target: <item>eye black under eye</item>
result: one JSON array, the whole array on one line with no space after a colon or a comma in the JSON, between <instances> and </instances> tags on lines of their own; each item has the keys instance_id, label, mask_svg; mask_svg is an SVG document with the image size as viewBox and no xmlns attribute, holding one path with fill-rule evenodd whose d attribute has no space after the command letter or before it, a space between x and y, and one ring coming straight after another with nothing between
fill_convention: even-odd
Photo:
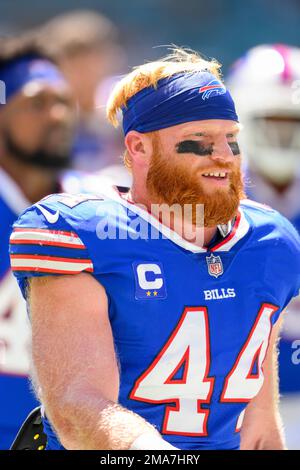
<instances>
[{"instance_id":1,"label":"eye black under eye","mask_svg":"<svg viewBox=\"0 0 300 470\"><path fill-rule=\"evenodd\" d=\"M213 151L213 146L210 144L205 146L202 142L190 140L186 140L181 142L180 142L176 145L176 149L177 153L192 153L201 156L212 155Z\"/></svg>"},{"instance_id":2,"label":"eye black under eye","mask_svg":"<svg viewBox=\"0 0 300 470\"><path fill-rule=\"evenodd\" d=\"M231 149L231 150L233 154L234 155L238 155L240 154L240 150L238 142L229 142L228 144Z\"/></svg>"}]
</instances>

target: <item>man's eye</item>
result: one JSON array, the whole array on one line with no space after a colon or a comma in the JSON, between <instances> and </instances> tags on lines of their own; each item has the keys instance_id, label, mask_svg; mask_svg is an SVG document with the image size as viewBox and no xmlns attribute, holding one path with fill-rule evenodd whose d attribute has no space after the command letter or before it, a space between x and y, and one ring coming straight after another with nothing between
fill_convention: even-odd
<instances>
[{"instance_id":1,"label":"man's eye","mask_svg":"<svg viewBox=\"0 0 300 470\"><path fill-rule=\"evenodd\" d=\"M34 110L39 111L44 109L46 105L45 99L44 99L41 97L36 97L30 101L30 107Z\"/></svg>"},{"instance_id":2,"label":"man's eye","mask_svg":"<svg viewBox=\"0 0 300 470\"><path fill-rule=\"evenodd\" d=\"M240 154L240 150L239 145L237 141L233 142L228 142L229 147L230 147L233 154L234 155L238 155Z\"/></svg>"}]
</instances>

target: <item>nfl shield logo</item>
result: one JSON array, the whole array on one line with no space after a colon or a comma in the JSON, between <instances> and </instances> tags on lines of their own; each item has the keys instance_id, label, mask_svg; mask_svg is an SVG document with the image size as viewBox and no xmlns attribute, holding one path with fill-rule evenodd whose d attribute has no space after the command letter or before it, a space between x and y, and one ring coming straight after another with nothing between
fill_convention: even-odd
<instances>
[{"instance_id":1,"label":"nfl shield logo","mask_svg":"<svg viewBox=\"0 0 300 470\"><path fill-rule=\"evenodd\" d=\"M223 265L220 256L214 256L212 253L211 256L206 258L208 269L208 273L212 276L216 277L216 278L223 274Z\"/></svg>"}]
</instances>

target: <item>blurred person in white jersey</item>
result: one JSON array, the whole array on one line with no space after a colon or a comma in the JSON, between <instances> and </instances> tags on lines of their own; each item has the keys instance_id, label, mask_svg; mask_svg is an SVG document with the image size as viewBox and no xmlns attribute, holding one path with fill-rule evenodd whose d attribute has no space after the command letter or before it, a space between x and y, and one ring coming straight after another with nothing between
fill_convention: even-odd
<instances>
[{"instance_id":1,"label":"blurred person in white jersey","mask_svg":"<svg viewBox=\"0 0 300 470\"><path fill-rule=\"evenodd\" d=\"M283 44L260 45L251 49L233 65L231 72L227 80L235 99L242 123L244 128L240 135L240 144L246 158L246 193L252 199L270 206L278 210L289 219L300 233L300 106L299 97L300 75L300 48L288 46ZM296 342L300 337L300 296L289 305L286 316L280 346L279 367L280 387L281 393L292 392L300 392L300 370L297 361L293 360Z\"/></svg>"}]
</instances>

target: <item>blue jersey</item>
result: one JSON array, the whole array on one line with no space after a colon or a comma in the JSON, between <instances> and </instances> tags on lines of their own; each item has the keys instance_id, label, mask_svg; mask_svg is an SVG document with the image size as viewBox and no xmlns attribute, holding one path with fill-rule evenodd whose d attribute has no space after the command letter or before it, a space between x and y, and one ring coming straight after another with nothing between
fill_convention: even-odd
<instances>
[{"instance_id":1,"label":"blue jersey","mask_svg":"<svg viewBox=\"0 0 300 470\"><path fill-rule=\"evenodd\" d=\"M300 294L290 303L287 313L287 316L285 320L284 327L281 336L281 340L279 346L279 366L280 388L280 392L285 393L296 392L300 393L300 379L299 366L298 362L290 359L295 351L294 347L295 341L299 340L300 330ZM291 218L290 221L297 230L300 236L300 213Z\"/></svg>"},{"instance_id":2,"label":"blue jersey","mask_svg":"<svg viewBox=\"0 0 300 470\"><path fill-rule=\"evenodd\" d=\"M38 405L30 386L28 377L30 361L30 325L27 317L26 304L20 292L16 280L11 272L9 256L9 239L13 224L24 209L30 205L17 185L4 171L0 169L0 291L0 394L1 398L0 405L0 450L9 449L22 423L32 409ZM99 178L89 175L83 175L78 172L68 171L60 178L59 185L62 189L72 192L92 190L100 185Z\"/></svg>"},{"instance_id":3,"label":"blue jersey","mask_svg":"<svg viewBox=\"0 0 300 470\"><path fill-rule=\"evenodd\" d=\"M22 423L30 411L38 405L33 394L30 390L28 377L29 365L30 329L26 314L26 303L21 295L15 279L11 272L9 256L9 239L13 224L21 212L30 204L24 198L15 185L1 169L0 171L0 289L0 417L0 450L9 449Z\"/></svg>"},{"instance_id":4,"label":"blue jersey","mask_svg":"<svg viewBox=\"0 0 300 470\"><path fill-rule=\"evenodd\" d=\"M297 362L292 360L294 351L293 346L300 336L300 296L299 296L291 302L287 311L279 345L279 366L280 388L280 393L300 392L300 376ZM250 186L247 190L247 195L252 199L258 202L268 204L277 209L286 216L300 234L300 202L299 198L300 184L300 179L296 178L286 191L281 195L275 190L258 174L247 168L246 173Z\"/></svg>"},{"instance_id":5,"label":"blue jersey","mask_svg":"<svg viewBox=\"0 0 300 470\"><path fill-rule=\"evenodd\" d=\"M300 285L300 242L298 234L287 220L274 210L244 200L228 235L208 248L201 248L185 240L162 224L145 210L129 202L115 190L107 196L72 196L64 194L49 197L25 211L15 225L11 240L11 264L25 297L27 279L34 276L73 274L86 271L104 286L108 297L109 315L117 357L120 363L120 380L119 403L140 415L157 427L165 439L180 449L238 449L240 440L239 434L246 405L259 391L264 381L263 368L272 328L289 301L298 293ZM46 420L46 429L49 439L49 448L61 448L58 439Z\"/></svg>"},{"instance_id":6,"label":"blue jersey","mask_svg":"<svg viewBox=\"0 0 300 470\"><path fill-rule=\"evenodd\" d=\"M298 231L299 235L300 233L300 214L297 216L291 221Z\"/></svg>"}]
</instances>

